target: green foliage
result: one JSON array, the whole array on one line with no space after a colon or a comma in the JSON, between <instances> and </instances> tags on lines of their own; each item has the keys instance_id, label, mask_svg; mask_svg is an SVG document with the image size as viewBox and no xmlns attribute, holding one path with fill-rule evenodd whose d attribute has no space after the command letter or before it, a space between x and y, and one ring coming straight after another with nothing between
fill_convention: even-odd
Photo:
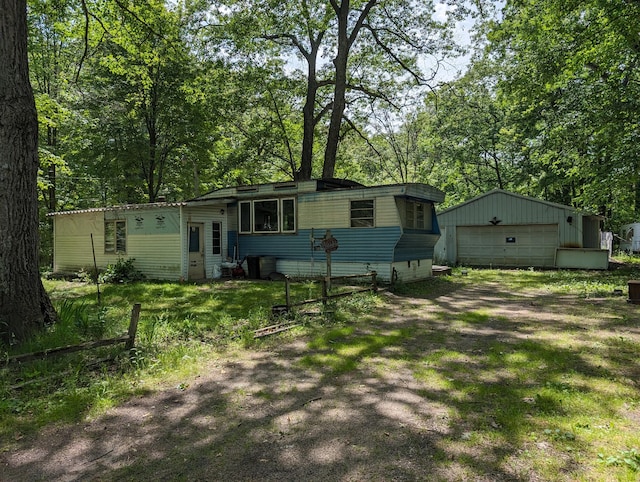
<instances>
[{"instance_id":1,"label":"green foliage","mask_svg":"<svg viewBox=\"0 0 640 482\"><path fill-rule=\"evenodd\" d=\"M0 438L8 441L7 434L32 431L47 423L61 421L77 421L89 414L96 414L137 393L143 392L149 384L165 383L191 376L200 364L230 348L241 349L277 343L280 337L294 336L292 331L257 340L253 338L253 330L283 321L272 317L271 306L284 302L284 284L277 282L268 283L230 282L211 285L200 285L173 283L121 283L102 286L102 304L98 307L94 287L85 283L54 280L44 280L45 286L53 299L61 321L30 341L19 346L0 346L2 357L71 345L97 338L123 335L127 330L131 307L134 302L140 302L142 306L135 347L131 352L123 352L122 345L97 349L13 366L0 365ZM372 301L357 301L357 296L350 300L343 298L335 305L343 320L355 319L372 306ZM291 293L296 301L319 295L320 283L295 283ZM304 315L292 314L291 321L299 321L300 330L310 330L325 323L335 324L336 320L316 316L312 325ZM115 358L106 365L91 366L96 360L107 357ZM27 383L19 389L10 387Z\"/></svg>"},{"instance_id":2,"label":"green foliage","mask_svg":"<svg viewBox=\"0 0 640 482\"><path fill-rule=\"evenodd\" d=\"M135 268L134 258L126 258L128 259L119 258L115 264L109 264L103 273L98 276L101 283L128 283L142 280L145 278L144 274Z\"/></svg>"},{"instance_id":3,"label":"green foliage","mask_svg":"<svg viewBox=\"0 0 640 482\"><path fill-rule=\"evenodd\" d=\"M615 455L607 456L601 454L598 455L601 461L608 466L625 466L634 472L640 472L640 452L635 448L622 451Z\"/></svg>"},{"instance_id":4,"label":"green foliage","mask_svg":"<svg viewBox=\"0 0 640 482\"><path fill-rule=\"evenodd\" d=\"M586 2L549 1L543 4L533 1L507 2L502 19L491 32L492 50L502 61L501 70L504 76L497 87L508 111L509 120L519 137L520 165L529 179L520 179L547 200L580 206L589 211L607 215L612 228L636 219L638 208L637 138L637 124L635 117L639 96L638 70L633 67L640 58L637 46L638 27L622 20L639 15L638 5L632 2L591 0Z\"/></svg>"}]
</instances>

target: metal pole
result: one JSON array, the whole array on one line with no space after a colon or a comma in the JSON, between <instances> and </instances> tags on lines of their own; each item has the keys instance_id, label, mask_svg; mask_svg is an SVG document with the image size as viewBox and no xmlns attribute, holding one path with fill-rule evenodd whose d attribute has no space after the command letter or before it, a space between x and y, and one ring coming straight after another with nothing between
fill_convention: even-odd
<instances>
[{"instance_id":1,"label":"metal pole","mask_svg":"<svg viewBox=\"0 0 640 482\"><path fill-rule=\"evenodd\" d=\"M94 266L95 280L96 285L97 289L97 297L98 305L101 305L101 296L99 284L99 279L97 265L96 260L95 249L94 244L93 235L92 233L90 234L91 240L92 250Z\"/></svg>"}]
</instances>

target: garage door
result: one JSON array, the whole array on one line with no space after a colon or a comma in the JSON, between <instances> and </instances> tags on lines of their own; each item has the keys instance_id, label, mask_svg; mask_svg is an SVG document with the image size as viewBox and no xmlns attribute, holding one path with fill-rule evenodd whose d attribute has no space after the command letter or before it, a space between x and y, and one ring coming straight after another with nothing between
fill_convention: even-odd
<instances>
[{"instance_id":1,"label":"garage door","mask_svg":"<svg viewBox=\"0 0 640 482\"><path fill-rule=\"evenodd\" d=\"M457 227L457 263L463 265L533 267L553 267L556 249L558 245L558 227L555 223L547 225L461 226Z\"/></svg>"}]
</instances>

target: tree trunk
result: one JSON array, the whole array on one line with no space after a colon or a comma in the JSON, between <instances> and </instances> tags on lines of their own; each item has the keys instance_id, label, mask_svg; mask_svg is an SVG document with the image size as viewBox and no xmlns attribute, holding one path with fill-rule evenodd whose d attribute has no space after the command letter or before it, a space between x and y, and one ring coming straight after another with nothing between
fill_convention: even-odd
<instances>
[{"instance_id":1,"label":"tree trunk","mask_svg":"<svg viewBox=\"0 0 640 482\"><path fill-rule=\"evenodd\" d=\"M38 125L34 99L28 73L27 44L26 0L0 0L0 104L0 338L6 342L22 341L32 332L55 319L55 312L41 282L38 265L38 211L37 186L38 156L37 152L38 134Z\"/></svg>"},{"instance_id":2,"label":"tree trunk","mask_svg":"<svg viewBox=\"0 0 640 482\"><path fill-rule=\"evenodd\" d=\"M369 0L360 6L358 18L353 25L350 33L349 29L351 8L350 0L343 0L338 4L337 0L330 0L337 18L337 54L333 61L335 72L334 92L331 116L325 151L322 179L334 178L337 153L340 140L340 132L345 109L346 108L347 74L348 59L351 48L372 8L376 5L378 0Z\"/></svg>"},{"instance_id":3,"label":"tree trunk","mask_svg":"<svg viewBox=\"0 0 640 482\"><path fill-rule=\"evenodd\" d=\"M335 70L335 80L332 110L325 152L322 179L334 178L334 174L342 120L346 104L347 70L347 62L349 50L348 19L350 7L350 2L347 0L343 0L340 6L336 10L338 25L338 48L336 56L333 61Z\"/></svg>"},{"instance_id":4,"label":"tree trunk","mask_svg":"<svg viewBox=\"0 0 640 482\"><path fill-rule=\"evenodd\" d=\"M308 68L307 91L306 100L303 109L303 137L300 169L296 174L296 180L303 181L310 180L312 176L314 135L316 123L315 118L315 107L318 85L316 74L316 63L317 49L314 49L308 59Z\"/></svg>"},{"instance_id":5,"label":"tree trunk","mask_svg":"<svg viewBox=\"0 0 640 482\"><path fill-rule=\"evenodd\" d=\"M307 61L308 74L307 75L307 90L305 102L303 109L303 136L300 169L294 173L295 180L302 181L310 180L312 178L313 164L313 151L316 126L322 113L316 116L316 105L318 90L320 86L317 77L317 61L322 41L325 35L325 31L320 31L315 38L309 37L310 47L309 51L299 48Z\"/></svg>"}]
</instances>

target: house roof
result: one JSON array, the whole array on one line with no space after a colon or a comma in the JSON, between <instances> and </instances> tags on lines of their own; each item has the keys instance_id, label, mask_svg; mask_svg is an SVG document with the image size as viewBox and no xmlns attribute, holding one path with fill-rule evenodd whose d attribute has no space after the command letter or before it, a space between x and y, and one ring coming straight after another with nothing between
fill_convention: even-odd
<instances>
[{"instance_id":1,"label":"house roof","mask_svg":"<svg viewBox=\"0 0 640 482\"><path fill-rule=\"evenodd\" d=\"M353 181L333 179L325 179L323 180L299 181L282 182L231 187L215 190L188 201L189 204L200 204L210 201L216 201L225 200L229 202L234 199L293 194L315 194L331 192L339 193L369 191L383 191L390 195L394 195L423 200L427 199L441 203L444 199L444 192L429 185L418 183L411 183L367 186Z\"/></svg>"},{"instance_id":2,"label":"house roof","mask_svg":"<svg viewBox=\"0 0 640 482\"><path fill-rule=\"evenodd\" d=\"M582 211L574 207L551 202L537 198L530 197L500 189L494 189L464 202L446 209L438 212L437 214L440 215L454 211L476 202L481 199L498 194L502 194L522 200L543 204L557 209L568 210L588 216L601 217L593 214Z\"/></svg>"},{"instance_id":3,"label":"house roof","mask_svg":"<svg viewBox=\"0 0 640 482\"><path fill-rule=\"evenodd\" d=\"M48 213L47 216L54 216L75 214L96 212L119 211L125 211L147 209L152 209L172 207L186 206L187 202L164 202L160 203L130 204L104 207L81 209L77 210L63 211Z\"/></svg>"},{"instance_id":4,"label":"house roof","mask_svg":"<svg viewBox=\"0 0 640 482\"><path fill-rule=\"evenodd\" d=\"M371 192L377 191L385 194L419 200L427 199L436 202L442 202L444 198L444 192L427 184L411 183L368 186L352 181L337 179L324 179L322 180L279 182L251 185L221 188L187 201L121 205L56 212L47 214L47 216L55 216L94 212L125 211L153 209L186 206L202 206L216 204L232 203L243 199L270 196L276 196L302 194L315 194L332 192L339 193L345 193L365 190Z\"/></svg>"}]
</instances>

